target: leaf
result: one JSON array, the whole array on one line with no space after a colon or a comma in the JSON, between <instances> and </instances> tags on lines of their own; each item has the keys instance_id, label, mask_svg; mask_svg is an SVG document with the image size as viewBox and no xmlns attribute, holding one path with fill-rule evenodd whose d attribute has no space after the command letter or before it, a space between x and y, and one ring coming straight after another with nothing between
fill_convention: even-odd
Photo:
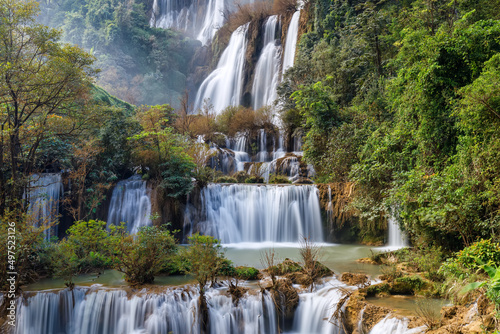
<instances>
[{"instance_id":1,"label":"leaf","mask_svg":"<svg viewBox=\"0 0 500 334\"><path fill-rule=\"evenodd\" d=\"M469 291L477 289L485 285L487 283L484 281L482 282L474 282L469 284L463 288L460 292L462 294L469 292Z\"/></svg>"}]
</instances>

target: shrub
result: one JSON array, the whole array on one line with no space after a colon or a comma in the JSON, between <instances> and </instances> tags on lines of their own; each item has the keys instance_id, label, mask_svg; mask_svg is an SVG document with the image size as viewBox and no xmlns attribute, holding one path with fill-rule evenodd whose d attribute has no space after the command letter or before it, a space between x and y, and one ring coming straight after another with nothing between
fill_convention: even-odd
<instances>
[{"instance_id":1,"label":"shrub","mask_svg":"<svg viewBox=\"0 0 500 334\"><path fill-rule=\"evenodd\" d=\"M238 183L238 180L236 178L229 176L222 176L217 178L213 181L216 183Z\"/></svg>"},{"instance_id":2,"label":"shrub","mask_svg":"<svg viewBox=\"0 0 500 334\"><path fill-rule=\"evenodd\" d=\"M239 183L244 183L245 181L249 176L245 171L239 171L232 175L237 181Z\"/></svg>"},{"instance_id":3,"label":"shrub","mask_svg":"<svg viewBox=\"0 0 500 334\"><path fill-rule=\"evenodd\" d=\"M140 228L139 232L134 236L127 233L123 224L119 227L111 226L112 236L110 237L113 247L114 265L115 269L125 274L125 279L128 283L141 285L154 282L154 276L158 274L168 264L176 250L176 246L175 239L165 227L161 227L153 226Z\"/></svg>"},{"instance_id":4,"label":"shrub","mask_svg":"<svg viewBox=\"0 0 500 334\"><path fill-rule=\"evenodd\" d=\"M264 179L262 177L254 175L253 175L245 179L245 183L251 184L264 183Z\"/></svg>"},{"instance_id":5,"label":"shrub","mask_svg":"<svg viewBox=\"0 0 500 334\"><path fill-rule=\"evenodd\" d=\"M443 275L452 275L458 278L464 278L469 276L470 272L477 271L484 264L488 265L500 263L500 244L493 242L489 239L481 240L462 250L456 253L455 257L447 259L443 264L439 270Z\"/></svg>"},{"instance_id":6,"label":"shrub","mask_svg":"<svg viewBox=\"0 0 500 334\"><path fill-rule=\"evenodd\" d=\"M240 266L235 268L235 275L238 279L247 280L257 280L259 279L261 275L259 270L253 267L250 267Z\"/></svg>"},{"instance_id":7,"label":"shrub","mask_svg":"<svg viewBox=\"0 0 500 334\"><path fill-rule=\"evenodd\" d=\"M287 176L281 175L273 175L269 178L269 182L267 183L274 184L290 184L291 182L288 178Z\"/></svg>"}]
</instances>

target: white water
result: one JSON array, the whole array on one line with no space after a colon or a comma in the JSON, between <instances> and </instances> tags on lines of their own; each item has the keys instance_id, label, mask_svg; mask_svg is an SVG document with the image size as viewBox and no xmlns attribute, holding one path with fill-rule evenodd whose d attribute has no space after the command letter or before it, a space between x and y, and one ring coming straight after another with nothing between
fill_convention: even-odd
<instances>
[{"instance_id":1,"label":"white water","mask_svg":"<svg viewBox=\"0 0 500 334\"><path fill-rule=\"evenodd\" d=\"M200 333L200 320L198 314L198 292L179 288L171 289L161 293L143 294L128 296L125 290L97 289L77 288L73 290L49 291L29 295L18 301L16 334L137 334ZM277 333L276 316L273 301L268 293L245 294L236 307L230 297L218 290L210 289L206 294L209 313L209 333Z\"/></svg>"},{"instance_id":2,"label":"white water","mask_svg":"<svg viewBox=\"0 0 500 334\"><path fill-rule=\"evenodd\" d=\"M427 327L423 326L410 329L408 329L409 319L405 318L400 319L395 317L391 317L391 315L387 315L387 316L374 326L368 334L416 334L425 332Z\"/></svg>"},{"instance_id":3,"label":"white water","mask_svg":"<svg viewBox=\"0 0 500 334\"><path fill-rule=\"evenodd\" d=\"M56 174L49 173L45 174L33 174L29 183L27 193L28 193L27 200L29 201L28 208L28 214L33 224L38 227L54 225L48 228L44 231L45 239L48 240L53 236L57 236L57 225L56 225L59 213L59 203L63 193L62 177L61 174Z\"/></svg>"},{"instance_id":4,"label":"white water","mask_svg":"<svg viewBox=\"0 0 500 334\"><path fill-rule=\"evenodd\" d=\"M26 293L17 301L17 320L14 334L135 334L200 333L200 321L198 307L199 294L196 288L174 288L156 293L147 293L144 289L137 294L129 295L125 290L113 289L103 289L98 287L86 288L76 287L73 291L65 290L44 291L36 293ZM209 318L208 333L278 334L278 318L274 303L269 293L256 290L246 293L236 305L224 290L208 289L206 294ZM342 294L337 288L346 286L333 278L313 293L301 293L291 329L288 333L314 334L318 333L342 334L339 324L334 318L331 324L330 319Z\"/></svg>"},{"instance_id":5,"label":"white water","mask_svg":"<svg viewBox=\"0 0 500 334\"><path fill-rule=\"evenodd\" d=\"M169 28L186 32L189 35L198 39L205 45L211 42L216 32L224 23L224 12L228 10L224 0L193 1L185 0L154 0L150 22L151 26L165 29Z\"/></svg>"},{"instance_id":6,"label":"white water","mask_svg":"<svg viewBox=\"0 0 500 334\"><path fill-rule=\"evenodd\" d=\"M300 298L299 305L295 314L293 326L293 333L326 334L344 334L339 319L331 319L336 309L338 301L344 296L339 287L346 287L346 285L332 278L324 287L313 293L304 293L300 294Z\"/></svg>"},{"instance_id":7,"label":"white water","mask_svg":"<svg viewBox=\"0 0 500 334\"><path fill-rule=\"evenodd\" d=\"M139 175L135 175L128 179L118 182L113 191L108 212L107 224L119 225L122 221L127 224L127 230L132 234L137 233L140 227L145 226L149 226L152 224L150 216L151 216L151 201L149 195L149 191L146 186L146 182L142 180Z\"/></svg>"},{"instance_id":8,"label":"white water","mask_svg":"<svg viewBox=\"0 0 500 334\"><path fill-rule=\"evenodd\" d=\"M231 244L243 242L257 243L262 242L298 242L303 237L309 237L311 241L320 242L324 241L322 228L318 192L317 187L308 185L298 186L251 185L237 184L228 185L210 184L202 190L202 212L204 217L201 222L189 221L190 228L203 234L214 236L224 244ZM193 208L188 206L188 210L200 210L200 208ZM193 216L190 212L186 212L186 217Z\"/></svg>"},{"instance_id":9,"label":"white water","mask_svg":"<svg viewBox=\"0 0 500 334\"><path fill-rule=\"evenodd\" d=\"M246 37L249 24L245 24L234 31L231 37L228 45L222 54L216 69L202 82L196 96L195 103L195 112L202 109L206 99L213 107L215 112L218 113L229 106L235 106L240 104L243 81L243 72L245 60L246 46Z\"/></svg>"},{"instance_id":10,"label":"white water","mask_svg":"<svg viewBox=\"0 0 500 334\"><path fill-rule=\"evenodd\" d=\"M255 111L256 110L264 106L271 105L277 97L277 88L280 77L279 66L280 68L281 47L279 43L279 39L276 39L276 33L279 29L280 23L277 15L273 15L268 18L264 25L264 33L263 48L255 68L252 90L253 101L252 105Z\"/></svg>"},{"instance_id":11,"label":"white water","mask_svg":"<svg viewBox=\"0 0 500 334\"><path fill-rule=\"evenodd\" d=\"M388 242L386 247L391 248L398 248L407 247L408 245L408 241L407 243L406 237L401 230L399 225L396 219L391 215L388 219Z\"/></svg>"},{"instance_id":12,"label":"white water","mask_svg":"<svg viewBox=\"0 0 500 334\"><path fill-rule=\"evenodd\" d=\"M300 10L294 13L291 20L288 28L286 40L285 45L285 50L283 60L282 71L283 75L286 71L286 70L294 65L295 56L297 41L299 24L300 14Z\"/></svg>"}]
</instances>

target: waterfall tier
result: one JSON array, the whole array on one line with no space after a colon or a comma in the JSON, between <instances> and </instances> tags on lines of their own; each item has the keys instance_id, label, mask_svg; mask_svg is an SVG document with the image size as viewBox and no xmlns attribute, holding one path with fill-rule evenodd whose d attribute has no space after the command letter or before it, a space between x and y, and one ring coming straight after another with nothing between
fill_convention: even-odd
<instances>
[{"instance_id":1,"label":"waterfall tier","mask_svg":"<svg viewBox=\"0 0 500 334\"><path fill-rule=\"evenodd\" d=\"M321 220L320 209L317 187L308 185L296 186L255 185L235 184L230 185L210 184L202 190L202 208L187 207L186 217L192 230L215 237L225 244L229 244L245 242L253 243L260 242L298 242L303 237L309 237L312 242L324 242ZM189 210L197 211L201 209L202 217L200 222L192 221L189 217L197 216Z\"/></svg>"},{"instance_id":2,"label":"waterfall tier","mask_svg":"<svg viewBox=\"0 0 500 334\"><path fill-rule=\"evenodd\" d=\"M26 293L18 300L17 321L14 334L134 334L201 333L201 322L198 305L199 295L196 288L174 288L158 293L142 293L130 295L127 291L115 289L76 288L72 290L46 291L35 293ZM208 308L208 333L279 334L277 308L268 292L252 291L243 295L236 304L224 290L208 289L205 294ZM335 319L329 321L342 294L338 288L344 285L334 278L316 292L299 294L299 306L295 312L293 324L288 324L291 333L302 334L315 334L326 333L339 334L343 333L339 321Z\"/></svg>"},{"instance_id":3,"label":"waterfall tier","mask_svg":"<svg viewBox=\"0 0 500 334\"><path fill-rule=\"evenodd\" d=\"M141 226L149 226L152 224L150 216L151 216L151 202L146 184L139 175L135 175L127 180L125 180L118 182L113 191L110 203L107 222L109 224L118 225L122 222L127 223L127 230L133 234L137 232Z\"/></svg>"},{"instance_id":4,"label":"waterfall tier","mask_svg":"<svg viewBox=\"0 0 500 334\"><path fill-rule=\"evenodd\" d=\"M280 74L279 70L280 66L281 48L276 32L280 30L280 22L277 15L273 15L268 18L264 24L264 38L262 51L255 68L254 79L252 89L253 102L252 105L255 111L256 110L264 106L271 105L277 97L277 88L280 78Z\"/></svg>"},{"instance_id":5,"label":"waterfall tier","mask_svg":"<svg viewBox=\"0 0 500 334\"><path fill-rule=\"evenodd\" d=\"M396 219L391 215L388 219L388 238L387 247L392 248L398 248L407 247L408 243L404 234L401 230L399 225Z\"/></svg>"},{"instance_id":6,"label":"waterfall tier","mask_svg":"<svg viewBox=\"0 0 500 334\"><path fill-rule=\"evenodd\" d=\"M62 183L62 178L61 174L46 173L48 174L36 174L31 177L29 184L28 194L27 198L29 202L28 209L28 214L31 220L37 227L54 225L57 221L59 213L59 203L64 191ZM45 238L47 241L53 236L57 236L57 224L44 230Z\"/></svg>"},{"instance_id":7,"label":"waterfall tier","mask_svg":"<svg viewBox=\"0 0 500 334\"><path fill-rule=\"evenodd\" d=\"M427 328L426 326L416 327L417 328L408 329L409 319L405 318L400 319L396 317L392 317L388 315L373 327L369 333L370 334L415 334L424 333Z\"/></svg>"},{"instance_id":8,"label":"waterfall tier","mask_svg":"<svg viewBox=\"0 0 500 334\"><path fill-rule=\"evenodd\" d=\"M300 14L300 10L294 13L290 22L287 33L284 56L283 59L282 72L285 73L287 69L288 69L294 65L294 63L297 41L299 24Z\"/></svg>"},{"instance_id":9,"label":"waterfall tier","mask_svg":"<svg viewBox=\"0 0 500 334\"><path fill-rule=\"evenodd\" d=\"M248 30L249 24L245 24L234 31L231 37L228 45L222 54L216 69L203 81L197 93L195 101L195 111L203 108L206 99L209 104L213 106L215 112L218 113L229 106L239 105L243 86L243 73L247 41L246 35Z\"/></svg>"},{"instance_id":10,"label":"waterfall tier","mask_svg":"<svg viewBox=\"0 0 500 334\"><path fill-rule=\"evenodd\" d=\"M66 290L47 292L42 292L27 297L18 303L18 318L15 334L121 334L146 333L150 334L191 333L196 334L201 332L200 319L198 315L198 292L178 288L169 290L163 293L128 296L126 291L102 289L97 291L85 288L76 288L72 291ZM209 314L209 333L277 333L276 314L273 302L268 292L242 296L238 305L234 304L231 297L217 290L208 290L206 294Z\"/></svg>"}]
</instances>

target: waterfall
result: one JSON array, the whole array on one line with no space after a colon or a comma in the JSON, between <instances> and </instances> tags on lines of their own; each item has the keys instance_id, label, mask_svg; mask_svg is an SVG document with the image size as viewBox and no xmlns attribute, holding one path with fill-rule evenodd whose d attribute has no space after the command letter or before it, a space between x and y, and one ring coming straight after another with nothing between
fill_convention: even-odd
<instances>
[{"instance_id":1,"label":"waterfall","mask_svg":"<svg viewBox=\"0 0 500 334\"><path fill-rule=\"evenodd\" d=\"M46 173L48 174L36 174L31 176L27 191L28 195L27 198L29 202L28 207L28 214L34 225L38 227L45 226L49 226L57 222L59 211L59 203L64 191L62 183L62 178L61 174ZM57 236L57 224L44 230L45 239L48 240L53 236Z\"/></svg>"},{"instance_id":2,"label":"waterfall","mask_svg":"<svg viewBox=\"0 0 500 334\"><path fill-rule=\"evenodd\" d=\"M142 180L139 175L135 175L128 179L118 182L113 191L110 203L108 214L107 224L119 225L122 222L126 222L128 231L133 234L137 232L141 226L148 226L152 224L150 217L151 215L151 201L149 197L149 192L146 186L146 182Z\"/></svg>"},{"instance_id":3,"label":"waterfall","mask_svg":"<svg viewBox=\"0 0 500 334\"><path fill-rule=\"evenodd\" d=\"M186 333L199 334L201 330L198 305L199 295L197 288L185 287L168 288L164 291L148 293L144 290L134 294L129 291L118 289L108 289L96 287L77 287L72 290L52 290L37 292L26 292L18 300L15 334L151 334ZM208 289L205 294L207 301L209 321L208 333L278 334L278 315L271 295L266 291L254 290L245 293L236 304L224 289ZM346 288L344 284L333 278L313 293L299 293L299 303L294 315L294 319L289 333L302 334L344 334L339 319L331 319L343 294L341 288ZM389 328L387 323L378 323L375 327ZM415 334L418 332L387 332L382 333Z\"/></svg>"},{"instance_id":4,"label":"waterfall","mask_svg":"<svg viewBox=\"0 0 500 334\"><path fill-rule=\"evenodd\" d=\"M282 69L282 73L284 74L288 68L292 67L294 63L298 33L300 14L300 10L294 13L290 22L287 33L283 62Z\"/></svg>"},{"instance_id":5,"label":"waterfall","mask_svg":"<svg viewBox=\"0 0 500 334\"><path fill-rule=\"evenodd\" d=\"M73 290L47 291L34 294L27 293L18 301L16 334L135 334L200 333L200 320L198 316L198 292L194 289L173 288L160 293L128 295L125 290L84 288L77 287ZM244 294L237 306L223 291L210 289L206 293L210 323L209 333L278 333L275 308L271 296L267 293Z\"/></svg>"},{"instance_id":6,"label":"waterfall","mask_svg":"<svg viewBox=\"0 0 500 334\"><path fill-rule=\"evenodd\" d=\"M402 232L398 223L396 219L391 215L388 219L387 226L388 224L388 240L387 247L394 248L398 248L407 247L408 243L405 236Z\"/></svg>"},{"instance_id":7,"label":"waterfall","mask_svg":"<svg viewBox=\"0 0 500 334\"><path fill-rule=\"evenodd\" d=\"M185 31L196 29L196 23L197 21L196 16L197 8L193 7L198 3L190 4L190 0L154 0L152 9L152 13L150 21L150 26L161 28L168 28Z\"/></svg>"},{"instance_id":8,"label":"waterfall","mask_svg":"<svg viewBox=\"0 0 500 334\"><path fill-rule=\"evenodd\" d=\"M254 111L266 105L271 105L277 97L277 86L279 82L279 70L281 54L280 55L281 47L279 44L279 40L276 39L276 33L279 28L280 23L277 15L273 15L268 18L264 24L264 35L263 48L255 68L254 79L252 88L253 104Z\"/></svg>"},{"instance_id":9,"label":"waterfall","mask_svg":"<svg viewBox=\"0 0 500 334\"><path fill-rule=\"evenodd\" d=\"M343 327L340 322L340 319L331 319L333 314L336 310L337 304L344 295L341 288L345 288L346 285L333 278L326 286L313 293L302 293L299 297L299 305L295 313L293 325L293 333L328 334L344 334Z\"/></svg>"},{"instance_id":10,"label":"waterfall","mask_svg":"<svg viewBox=\"0 0 500 334\"><path fill-rule=\"evenodd\" d=\"M214 107L215 112L218 113L227 107L232 105L234 106L240 104L243 82L243 70L245 61L246 45L246 37L249 24L245 24L234 31L231 37L228 45L222 54L216 69L203 81L197 93L195 101L195 111L203 108L204 101L208 99L210 104Z\"/></svg>"},{"instance_id":11,"label":"waterfall","mask_svg":"<svg viewBox=\"0 0 500 334\"><path fill-rule=\"evenodd\" d=\"M215 34L218 29L223 25L224 21L225 4L224 0L209 0L206 8L205 9L205 15L202 26L201 30L196 38L204 44L206 44L211 41Z\"/></svg>"},{"instance_id":12,"label":"waterfall","mask_svg":"<svg viewBox=\"0 0 500 334\"><path fill-rule=\"evenodd\" d=\"M426 325L410 329L408 329L409 320L406 318L401 319L388 315L374 326L368 334L417 334L425 332L426 328Z\"/></svg>"},{"instance_id":13,"label":"waterfall","mask_svg":"<svg viewBox=\"0 0 500 334\"><path fill-rule=\"evenodd\" d=\"M323 242L323 236L317 187L308 185L298 186L255 185L235 184L230 185L210 184L202 190L202 208L196 208L188 207L189 210L202 210L204 217L199 223L193 221L188 222L203 234L214 236L225 244L230 244L244 242L298 242L302 236L308 237L315 242ZM191 216L188 211L185 216Z\"/></svg>"}]
</instances>

